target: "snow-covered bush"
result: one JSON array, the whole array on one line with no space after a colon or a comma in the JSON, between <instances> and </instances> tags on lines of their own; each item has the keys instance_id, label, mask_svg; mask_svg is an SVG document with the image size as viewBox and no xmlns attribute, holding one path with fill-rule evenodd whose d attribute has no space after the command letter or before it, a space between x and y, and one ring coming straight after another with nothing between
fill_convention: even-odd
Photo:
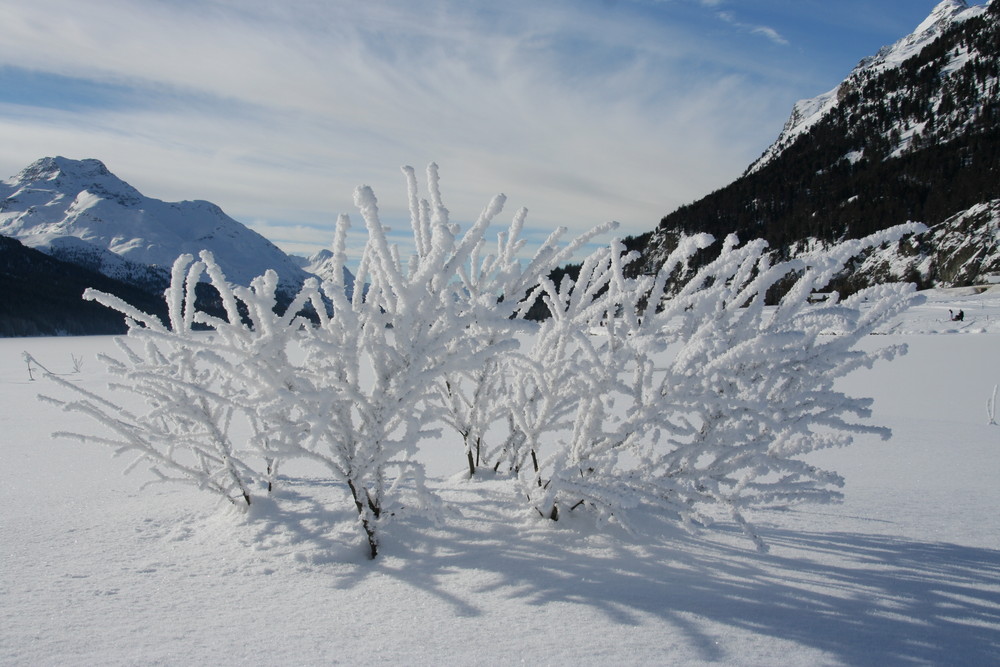
<instances>
[{"instance_id":1,"label":"snow-covered bush","mask_svg":"<svg viewBox=\"0 0 1000 667\"><path fill-rule=\"evenodd\" d=\"M104 397L92 393L49 373L74 399L42 397L70 411L86 414L101 424L110 435L55 434L108 445L118 453L137 455L130 468L145 462L157 480L189 483L243 505L251 505L254 486L265 483L269 488L276 475L277 455L269 440L277 430L267 419L274 401L266 389L293 383L295 373L286 356L291 334L303 325L294 315L301 303L292 305L283 316L275 314L277 277L272 271L254 280L249 288L230 286L209 252L198 261L185 254L175 262L167 295L169 327L155 316L140 312L115 296L88 289L84 296L124 313L130 324L128 337L116 339L122 358L101 357L114 379ZM195 287L204 274L219 293L227 318L215 317L195 308ZM200 326L213 329L212 336L196 329ZM145 400L141 406L133 405L135 396Z\"/></svg>"},{"instance_id":2,"label":"snow-covered bush","mask_svg":"<svg viewBox=\"0 0 1000 667\"><path fill-rule=\"evenodd\" d=\"M321 462L349 489L373 557L377 554L380 524L387 517L416 509L433 512L438 500L425 488L423 466L414 457L419 440L439 433L430 427L441 415L438 404L429 399L443 377L485 366L493 356L515 345L511 340L492 341L467 333L474 327L492 328L487 317L498 318L497 312L468 309L458 297L457 278L503 203L497 198L461 237L440 200L436 165L427 169L431 201L418 201L413 170L404 169L409 185L415 252L406 260L389 244L373 192L365 186L356 190L355 201L367 226L368 238L355 283L368 289L357 289L349 300L340 281L325 282L321 290L333 306L330 312L317 291L309 295L320 316L319 326L302 331L301 344L305 355L299 378L308 388L289 395L288 407L300 436L287 441L284 451ZM341 276L346 257L344 249L349 218L339 217L334 252L335 276Z\"/></svg>"},{"instance_id":3,"label":"snow-covered bush","mask_svg":"<svg viewBox=\"0 0 1000 667\"><path fill-rule=\"evenodd\" d=\"M509 415L501 398L508 390L510 364L525 360L521 355L511 356L511 342L525 329L522 318L539 292L538 283L553 269L569 261L582 246L596 236L615 228L618 223L607 223L593 228L560 248L559 243L567 229L558 228L535 251L530 261L525 264L518 257L527 244L521 237L527 210L522 208L515 215L508 229L498 234L495 253L485 253L486 239L480 239L471 254L467 265L458 266L459 281L455 295L460 311L471 317L464 336L478 341L483 350L493 352L480 365L468 367L444 374L437 382L438 397L443 408L443 420L462 436L469 473L473 476L480 467L499 467L500 461L493 458L504 446L486 442L490 433L498 431L495 424ZM504 201L501 195L493 200L483 215L498 212ZM415 185L411 180L411 194Z\"/></svg>"},{"instance_id":4,"label":"snow-covered bush","mask_svg":"<svg viewBox=\"0 0 1000 667\"><path fill-rule=\"evenodd\" d=\"M586 260L576 285L567 280L560 287L542 280L552 319L543 325L529 354L533 363L506 400L525 445L515 465L525 498L541 516L557 519L561 510L585 506L629 526L629 511L639 506L658 506L687 523L707 523L720 509L764 548L743 514L747 508L836 499L842 478L804 462L801 455L820 448L847 445L855 433L889 433L851 420L869 415L868 401L845 396L834 388L834 380L855 369L902 352L901 345L866 353L855 348L861 338L918 299L910 285L877 286L841 301L836 295L821 304L810 304L809 295L825 286L851 256L920 228L903 226L823 252L771 266L762 240L740 246L734 237L727 238L719 256L666 298L668 282L689 257L711 239L701 236L684 240L655 277L625 278L623 267L632 259L619 244ZM776 284L792 282L776 307L765 306L765 296Z\"/></svg>"},{"instance_id":5,"label":"snow-covered bush","mask_svg":"<svg viewBox=\"0 0 1000 667\"><path fill-rule=\"evenodd\" d=\"M558 241L565 229L553 234L524 268L517 258L525 212L520 210L507 232L499 237L497 255L483 256L484 235L505 201L498 195L464 234L450 220L441 200L436 165L428 168L429 201L418 199L414 170L406 168L415 252L406 259L390 244L371 189L361 186L354 195L369 236L355 281L365 287L348 296L342 281L349 217L340 216L335 237L331 282L308 281L283 315L275 314L277 277L271 272L255 280L249 289L230 286L208 253L192 266L190 256L177 261L168 295L170 327L109 295L93 292L88 296L124 313L133 324L122 347L127 360L105 359L121 382L111 388L146 397L147 412L138 415L96 396L58 402L68 409L87 412L118 437L75 436L138 452L159 477L184 480L250 504L255 481L273 488L278 463L284 456L319 461L347 490L373 557L377 554L381 522L406 512L423 511L436 515L437 499L425 487L423 467L414 456L419 440L441 434L431 426L441 422L466 430L465 447L471 452L472 433L481 433L488 414L477 401L462 402L488 380L496 359L517 347L511 319L540 274L548 271L608 224L561 248ZM219 292L226 315L218 318L196 309L194 288L203 271ZM296 314L307 305L319 321L314 327ZM256 470L248 462L263 462Z\"/></svg>"},{"instance_id":6,"label":"snow-covered bush","mask_svg":"<svg viewBox=\"0 0 1000 667\"><path fill-rule=\"evenodd\" d=\"M111 436L75 435L138 455L159 478L189 482L247 506L257 489L274 489L279 461L294 458L319 462L343 489L373 558L377 555L384 522L416 511L439 519L441 501L427 486L417 446L428 438L443 442L444 426L458 434L451 446L473 477L482 466L509 476L530 511L551 520L580 509L631 527L632 512L641 507L664 510L685 524L706 524L720 510L764 546L744 516L748 508L836 498L840 477L806 463L802 456L818 448L846 445L857 432L887 432L851 420L868 415L868 403L836 391L834 381L851 370L900 353L899 346L868 353L857 349L858 340L917 299L909 285L880 286L841 300L835 295L818 305L809 301L855 254L918 229L908 225L772 266L764 242L726 239L716 260L696 270L687 269L691 255L714 242L705 234L683 239L655 276L627 277L626 266L637 258L616 241L585 258L577 278L554 283L548 274L610 223L561 246L559 229L524 263L523 208L497 238L496 251L487 254L486 232L504 205L503 195L496 197L465 232L451 221L441 199L437 167L427 169L428 200L420 199L414 170L405 167L414 250L407 258L389 242L372 189L360 186L354 196L368 235L351 295L343 282L349 217L337 220L330 281L307 280L289 309L276 313L277 276L270 271L246 288L230 286L209 254L177 260L168 292L168 326L109 295L89 291L88 297L122 311L130 322L129 335L120 342L124 359L104 359L116 379L105 398L53 377L76 398L48 400L95 418ZM218 291L226 316L214 316L195 307L195 286L203 276ZM535 328L519 319L541 297L552 316ZM777 306L766 306L764 296L780 285L785 292ZM109 396L143 397L143 410Z\"/></svg>"}]
</instances>

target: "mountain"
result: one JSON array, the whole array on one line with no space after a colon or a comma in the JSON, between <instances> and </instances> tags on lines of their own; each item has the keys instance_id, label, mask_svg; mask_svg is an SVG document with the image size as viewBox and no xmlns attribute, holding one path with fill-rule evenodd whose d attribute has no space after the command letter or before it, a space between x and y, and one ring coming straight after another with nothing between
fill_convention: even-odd
<instances>
[{"instance_id":1,"label":"mountain","mask_svg":"<svg viewBox=\"0 0 1000 667\"><path fill-rule=\"evenodd\" d=\"M985 7L969 7L964 0L945 0L939 4L914 32L893 45L882 48L876 55L863 59L843 82L832 90L814 98L800 101L794 105L792 113L779 137L747 171L755 172L771 161L799 137L828 115L850 95L858 81L869 79L901 65L940 37L944 31L955 23L980 15L985 11ZM897 140L896 150L903 148Z\"/></svg>"},{"instance_id":2,"label":"mountain","mask_svg":"<svg viewBox=\"0 0 1000 667\"><path fill-rule=\"evenodd\" d=\"M147 197L109 171L98 159L73 160L62 157L45 157L28 166L16 176L0 184L0 235L12 237L48 254L90 268L109 277L129 282L156 292L167 282L171 265L179 254L211 250L231 282L245 284L268 269L277 270L282 290L291 294L308 275L269 240L226 215L217 205L204 201L167 202Z\"/></svg>"},{"instance_id":3,"label":"mountain","mask_svg":"<svg viewBox=\"0 0 1000 667\"><path fill-rule=\"evenodd\" d=\"M892 258L861 260L840 287L848 290L882 279L912 279L923 285L968 285L1000 272L1000 54L1000 0L972 7L962 0L945 0L909 35L862 61L835 90L796 104L779 138L733 183L664 217L654 231L625 242L642 253L641 271L653 272L680 235L706 231L720 237L734 231L743 239L764 237L781 257L792 256L806 248L864 235L911 220L923 222L932 229L894 249Z\"/></svg>"},{"instance_id":4,"label":"mountain","mask_svg":"<svg viewBox=\"0 0 1000 667\"><path fill-rule=\"evenodd\" d=\"M305 271L318 277L323 280L332 279L337 267L333 260L333 252L328 249L322 249L308 258L300 255L289 255L290 259ZM355 276L344 266L342 270L345 288L349 296L353 293Z\"/></svg>"},{"instance_id":5,"label":"mountain","mask_svg":"<svg viewBox=\"0 0 1000 667\"><path fill-rule=\"evenodd\" d=\"M311 273L315 273L315 269L333 256L333 252L328 249L323 249L308 257L294 254L288 256L298 266Z\"/></svg>"},{"instance_id":6,"label":"mountain","mask_svg":"<svg viewBox=\"0 0 1000 667\"><path fill-rule=\"evenodd\" d=\"M73 160L62 157L47 157L34 162L14 177L0 183L0 293L6 295L0 309L0 336L118 333L126 330L122 315L81 299L84 288L91 287L115 294L151 313L164 314L163 292L169 282L169 270L178 255L211 250L230 281L244 285L270 268L279 274L279 299L287 303L311 273L324 277L328 273L329 250L303 261L290 257L260 235L226 215L218 206L204 201L165 202L145 196L109 171L98 159ZM198 285L199 307L213 312L219 308L216 294L206 285ZM352 290L354 278L345 268L345 284Z\"/></svg>"},{"instance_id":7,"label":"mountain","mask_svg":"<svg viewBox=\"0 0 1000 667\"><path fill-rule=\"evenodd\" d=\"M16 239L0 236L0 311L0 337L105 334L125 333L126 325L121 315L96 303L82 300L82 293L87 286L119 296L146 312L159 315L166 322L166 307L162 298L136 286L116 280L84 267L58 259L24 245Z\"/></svg>"}]
</instances>

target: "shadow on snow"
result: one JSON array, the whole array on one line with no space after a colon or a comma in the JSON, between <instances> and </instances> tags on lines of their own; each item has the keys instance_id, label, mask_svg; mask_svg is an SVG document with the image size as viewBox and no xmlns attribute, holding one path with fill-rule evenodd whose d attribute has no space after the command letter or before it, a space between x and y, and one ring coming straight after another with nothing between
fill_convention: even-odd
<instances>
[{"instance_id":1,"label":"shadow on snow","mask_svg":"<svg viewBox=\"0 0 1000 667\"><path fill-rule=\"evenodd\" d=\"M876 534L789 530L771 527L760 531L772 551L759 555L733 526L717 527L692 535L666 520L646 515L640 535L630 536L614 525L595 530L588 518L574 517L554 523L533 518L513 508L509 487L482 481L460 485L462 516L438 525L414 516L385 527L382 556L370 562L348 511L331 518L341 521L331 529L330 505L311 498L318 491L313 480L286 480L280 506L267 502L250 523L260 543L276 538L306 557L311 567L348 563L336 570L337 588L360 588L369 577L387 575L450 604L456 616L474 617L483 613L476 601L488 596L540 607L557 603L585 605L601 612L610 623L641 627L656 618L675 628L707 661L731 659L717 640L731 629L793 642L827 652L850 665L926 663L939 664L989 664L1000 654L1000 551ZM331 486L318 492L342 493Z\"/></svg>"}]
</instances>

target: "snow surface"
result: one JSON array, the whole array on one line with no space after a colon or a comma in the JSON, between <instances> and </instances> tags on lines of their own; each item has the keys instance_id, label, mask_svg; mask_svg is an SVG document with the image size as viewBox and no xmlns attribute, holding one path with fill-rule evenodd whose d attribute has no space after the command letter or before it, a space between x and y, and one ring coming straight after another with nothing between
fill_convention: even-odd
<instances>
[{"instance_id":1,"label":"snow surface","mask_svg":"<svg viewBox=\"0 0 1000 667\"><path fill-rule=\"evenodd\" d=\"M371 562L348 513L320 514L318 500L345 493L304 464L286 468L281 508L258 502L249 518L188 487L154 486L140 490L143 474L120 475L126 463L98 447L49 438L52 430L90 430L83 417L64 414L34 400L45 383L29 379L22 350L76 382L99 389L107 379L93 354L112 348L111 338L0 339L0 664L526 664L806 665L995 664L1000 649L1000 426L988 424L987 403L1000 378L1000 289L928 291L928 302L906 314L870 343L907 342L910 355L845 379L848 393L875 396L874 421L894 428L890 442L861 438L850 448L812 454L814 462L846 475L845 503L757 513L755 519L772 551L762 555L731 525L691 535L650 515L639 537L568 515L556 523L529 516L509 498L512 486L500 480L461 481L462 449L422 450L445 498L459 502L463 512L438 527L412 519L387 526L380 558ZM950 322L947 310L965 310L964 322Z\"/></svg>"}]
</instances>

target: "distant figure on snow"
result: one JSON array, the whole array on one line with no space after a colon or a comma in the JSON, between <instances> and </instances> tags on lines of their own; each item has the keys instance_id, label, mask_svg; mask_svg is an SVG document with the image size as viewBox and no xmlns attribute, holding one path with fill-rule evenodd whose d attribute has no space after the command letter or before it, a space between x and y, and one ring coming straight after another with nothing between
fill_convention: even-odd
<instances>
[{"instance_id":1,"label":"distant figure on snow","mask_svg":"<svg viewBox=\"0 0 1000 667\"><path fill-rule=\"evenodd\" d=\"M964 311L960 309L956 315L950 308L949 313L951 321L964 321Z\"/></svg>"}]
</instances>

